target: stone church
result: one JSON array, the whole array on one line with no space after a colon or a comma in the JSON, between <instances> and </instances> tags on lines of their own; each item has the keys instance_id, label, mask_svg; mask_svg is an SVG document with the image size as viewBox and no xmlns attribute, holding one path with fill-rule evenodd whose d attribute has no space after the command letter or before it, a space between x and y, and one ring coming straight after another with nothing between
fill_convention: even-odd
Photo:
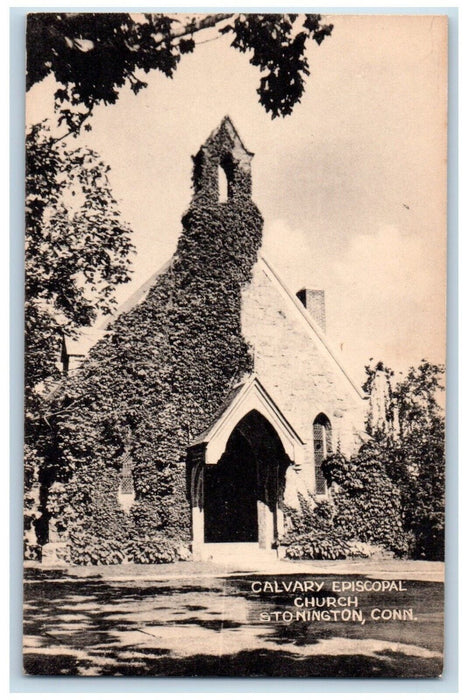
<instances>
[{"instance_id":1,"label":"stone church","mask_svg":"<svg viewBox=\"0 0 468 700\"><path fill-rule=\"evenodd\" d=\"M186 446L187 497L191 510L191 538L193 558L206 560L220 558L230 551L248 552L253 556L275 554L284 528L283 504L298 506L298 493L311 493L322 499L327 499L327 487L321 468L324 458L338 448L347 456L356 451L363 440L364 402L360 389L353 383L326 337L325 293L322 289L306 288L290 292L268 261L259 255L241 295L241 331L253 354L252 371L233 386L201 431ZM242 202L251 200L252 183L251 166L253 154L246 149L230 118L226 117L201 147L194 159L194 197L199 207L223 199L242 207ZM89 347L107 332L103 330L84 335L80 342L65 341L62 358L65 367L78 366ZM148 290L157 282L157 273L119 310L123 313L143 302ZM132 496L131 486L120 490L121 503Z\"/></svg>"}]
</instances>

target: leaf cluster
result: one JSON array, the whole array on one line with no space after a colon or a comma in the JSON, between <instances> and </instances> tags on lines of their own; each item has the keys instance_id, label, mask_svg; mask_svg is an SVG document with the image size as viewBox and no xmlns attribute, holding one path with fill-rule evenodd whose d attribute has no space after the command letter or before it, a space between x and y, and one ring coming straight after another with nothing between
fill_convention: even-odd
<instances>
[{"instance_id":1,"label":"leaf cluster","mask_svg":"<svg viewBox=\"0 0 468 700\"><path fill-rule=\"evenodd\" d=\"M364 445L356 456L349 460L339 454L330 456L322 465L329 487L333 489L333 501L334 509L333 524L345 534L347 539L382 546L400 556L408 553L409 540L404 528L402 499L399 487L392 482L385 468L380 452L372 442Z\"/></svg>"},{"instance_id":2,"label":"leaf cluster","mask_svg":"<svg viewBox=\"0 0 468 700\"><path fill-rule=\"evenodd\" d=\"M290 559L308 559L329 560L344 559L350 552L349 547L343 534L333 523L333 508L328 502L318 502L310 492L307 497L298 493L299 509L285 507L286 518L289 523L286 534L282 542L286 549L286 556Z\"/></svg>"},{"instance_id":3,"label":"leaf cluster","mask_svg":"<svg viewBox=\"0 0 468 700\"><path fill-rule=\"evenodd\" d=\"M116 287L130 279L131 256L134 250L130 238L131 230L122 220L117 201L113 197L108 176L108 168L94 151L84 148L70 150L62 143L53 139L44 123L34 126L27 135L26 144L25 262L25 344L26 410L32 419L37 416L41 400L37 393L41 383L59 377L55 363L59 353L63 333L73 338L81 327L92 325L98 314L110 314L115 308L114 294Z\"/></svg>"},{"instance_id":4,"label":"leaf cluster","mask_svg":"<svg viewBox=\"0 0 468 700\"><path fill-rule=\"evenodd\" d=\"M415 557L433 559L443 559L444 553L445 487L445 431L443 407L444 377L444 366L423 360L418 367L411 367L405 377L388 384L388 400L394 420L388 423L388 429L374 435L374 450L390 479L400 491L402 503L404 528L411 542L411 554ZM369 367L368 388L372 405L375 370L382 370L383 366Z\"/></svg>"},{"instance_id":5,"label":"leaf cluster","mask_svg":"<svg viewBox=\"0 0 468 700\"><path fill-rule=\"evenodd\" d=\"M210 27L218 27L220 33L235 35L230 46L242 52L253 52L250 62L263 73L258 90L260 102L273 117L289 115L304 92L304 77L309 74L308 62L305 55L306 41L311 38L319 45L332 31L332 25L322 24L320 15L304 15L301 27L297 28L297 14L214 14L191 18L157 13L132 14L127 13L38 13L28 14L27 33L27 89L52 74L59 85L55 93L55 108L59 116L59 122L65 122L69 131L76 134L98 104L113 104L117 101L120 89L128 85L135 94L148 85L142 77L155 69L168 77L172 77L182 55L193 52L196 44L195 34Z\"/></svg>"},{"instance_id":6,"label":"leaf cluster","mask_svg":"<svg viewBox=\"0 0 468 700\"><path fill-rule=\"evenodd\" d=\"M409 539L404 529L402 504L400 490L390 479L380 459L380 454L372 444L366 444L351 460L338 453L327 458L322 465L329 489L330 500L326 502L317 501L311 493L307 498L299 496L300 508L289 513L290 524L285 543L293 548L291 556L287 550L287 555L299 559L299 552L303 550L304 558L341 558L364 554L366 544L368 552L392 552L398 556L407 555L409 547Z\"/></svg>"},{"instance_id":7,"label":"leaf cluster","mask_svg":"<svg viewBox=\"0 0 468 700\"><path fill-rule=\"evenodd\" d=\"M243 53L252 52L250 63L259 68L262 75L258 91L260 104L274 117L284 116L292 113L294 106L300 102L305 88L305 78L310 74L308 60L306 54L306 43L311 37L319 46L325 37L331 34L334 25L322 25L320 15L306 15L301 28L297 29L297 14L240 14L234 18L233 22L221 29L221 33L234 33L234 39L230 45Z\"/></svg>"}]
</instances>

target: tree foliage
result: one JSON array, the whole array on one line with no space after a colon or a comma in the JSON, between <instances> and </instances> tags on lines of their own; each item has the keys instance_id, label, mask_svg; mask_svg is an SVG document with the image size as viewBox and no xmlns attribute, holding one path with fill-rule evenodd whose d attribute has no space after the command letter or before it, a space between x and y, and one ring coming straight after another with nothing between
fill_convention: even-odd
<instances>
[{"instance_id":1,"label":"tree foliage","mask_svg":"<svg viewBox=\"0 0 468 700\"><path fill-rule=\"evenodd\" d=\"M445 434L444 415L442 407L444 366L422 360L417 368L411 367L404 378L388 386L387 400L393 420L385 430L380 429L374 433L374 448L378 453L378 458L392 482L400 489L405 530L413 537L412 556L433 559L442 559L444 554L444 520L445 502L444 493L445 471ZM369 368L369 387L372 400L372 391L375 386L375 374L385 369L377 365L373 370Z\"/></svg>"},{"instance_id":2,"label":"tree foliage","mask_svg":"<svg viewBox=\"0 0 468 700\"><path fill-rule=\"evenodd\" d=\"M380 449L372 443L365 443L357 455L348 460L341 454L334 455L327 459L322 466L329 488L334 487L332 497L334 508L333 525L346 534L347 539L380 546L400 556L408 553L409 546L408 537L404 530L402 497L398 486L392 482L382 462Z\"/></svg>"},{"instance_id":3,"label":"tree foliage","mask_svg":"<svg viewBox=\"0 0 468 700\"><path fill-rule=\"evenodd\" d=\"M129 280L132 247L129 227L122 222L117 202L112 195L107 175L108 169L95 152L85 148L71 150L51 137L44 124L33 126L27 137L26 148L25 264L25 358L26 412L30 419L36 417L45 381L58 378L57 361L60 356L60 346L63 333L75 338L78 330L93 323L99 314L109 314L115 308L114 293L116 286Z\"/></svg>"},{"instance_id":4,"label":"tree foliage","mask_svg":"<svg viewBox=\"0 0 468 700\"><path fill-rule=\"evenodd\" d=\"M394 372L381 362L366 367L366 380L363 387L370 397L367 427L371 439L363 445L357 454L349 458L339 453L330 456L323 462L322 467L329 489L330 503L317 502L310 494L308 499L300 499L300 509L290 514L292 526L286 535L287 555L293 558L332 558L367 555L373 551L377 553L383 549L399 556L439 560L444 557L444 419L442 407L444 367L422 360L417 368L411 367L406 375L397 382Z\"/></svg>"},{"instance_id":5,"label":"tree foliage","mask_svg":"<svg viewBox=\"0 0 468 700\"><path fill-rule=\"evenodd\" d=\"M135 94L147 86L144 76L155 69L172 78L182 56L195 50L197 33L214 26L219 33L232 36L232 48L251 55L250 63L260 69L261 77L258 91L260 103L273 118L289 114L303 94L305 77L310 74L306 50L307 41L311 39L320 45L326 36L331 34L333 26L322 23L320 15L272 14L217 14L189 17L183 15L110 13L32 13L28 16L27 39L27 89L52 74L60 85L55 93L55 104L61 121L65 122L69 130L76 133L97 104L115 104L121 87L128 84Z\"/></svg>"},{"instance_id":6,"label":"tree foliage","mask_svg":"<svg viewBox=\"0 0 468 700\"><path fill-rule=\"evenodd\" d=\"M63 142L53 139L44 123L33 127L26 138L25 270L25 489L24 508L26 545L29 555L34 554L36 546L34 532L41 519L50 484L53 480L58 447L51 435L49 396L61 377L58 363L64 334L73 339L83 327L90 326L100 314L109 314L115 307L114 293L116 286L129 280L132 249L130 229L122 220L107 177L108 169L96 153L86 148L68 149ZM45 538L39 535L39 543Z\"/></svg>"}]
</instances>

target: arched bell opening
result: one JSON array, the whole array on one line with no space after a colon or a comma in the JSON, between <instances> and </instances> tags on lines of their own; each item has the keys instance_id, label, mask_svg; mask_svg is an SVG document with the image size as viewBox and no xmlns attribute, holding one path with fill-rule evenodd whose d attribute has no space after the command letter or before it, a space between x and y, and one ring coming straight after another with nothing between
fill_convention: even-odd
<instances>
[{"instance_id":1,"label":"arched bell opening","mask_svg":"<svg viewBox=\"0 0 468 700\"><path fill-rule=\"evenodd\" d=\"M226 173L224 169L219 164L217 169L218 179L218 202L223 203L228 200L228 181Z\"/></svg>"},{"instance_id":2,"label":"arched bell opening","mask_svg":"<svg viewBox=\"0 0 468 700\"><path fill-rule=\"evenodd\" d=\"M229 117L225 117L218 128L213 132L194 157L193 182L194 190L193 203L215 203L244 200L250 200L252 191L251 160L254 155L246 150Z\"/></svg>"},{"instance_id":3,"label":"arched bell opening","mask_svg":"<svg viewBox=\"0 0 468 700\"><path fill-rule=\"evenodd\" d=\"M215 465L206 466L204 470L203 500L204 522L204 543L221 543L258 542L261 548L271 548L277 541L282 525L281 505L284 491L286 470L291 462L276 431L265 417L256 410L251 410L234 428L227 442L225 452Z\"/></svg>"}]
</instances>

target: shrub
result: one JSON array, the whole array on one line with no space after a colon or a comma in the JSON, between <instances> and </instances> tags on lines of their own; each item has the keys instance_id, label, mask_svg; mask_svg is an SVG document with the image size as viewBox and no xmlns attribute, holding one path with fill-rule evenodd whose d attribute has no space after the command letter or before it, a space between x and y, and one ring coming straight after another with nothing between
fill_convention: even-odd
<instances>
[{"instance_id":1,"label":"shrub","mask_svg":"<svg viewBox=\"0 0 468 700\"><path fill-rule=\"evenodd\" d=\"M68 562L77 565L112 565L124 563L149 564L171 563L180 560L189 560L190 552L187 546L179 540L170 538L160 534L153 537L133 537L131 532L127 532L127 537L123 537L118 540L114 540L90 536L89 531L87 529L73 532L70 537L71 544L65 557Z\"/></svg>"},{"instance_id":2,"label":"shrub","mask_svg":"<svg viewBox=\"0 0 468 700\"><path fill-rule=\"evenodd\" d=\"M108 565L121 564L125 558L125 553L121 543L104 539L99 539L95 537L90 537L88 532L76 532L70 535L70 543L69 562L76 565Z\"/></svg>"},{"instance_id":3,"label":"shrub","mask_svg":"<svg viewBox=\"0 0 468 700\"><path fill-rule=\"evenodd\" d=\"M299 495L299 509L286 511L290 523L284 541L287 556L292 558L334 559L348 557L388 557L393 553L400 557L408 554L411 538L404 530L402 501L400 491L391 481L375 447L371 444L365 444L354 458L348 460L341 454L332 455L321 465L329 486L330 501L317 501L310 492L307 498Z\"/></svg>"},{"instance_id":4,"label":"shrub","mask_svg":"<svg viewBox=\"0 0 468 700\"><path fill-rule=\"evenodd\" d=\"M297 537L286 548L286 556L290 559L305 559L330 560L345 559L349 551L347 545L337 534L332 532L327 533L322 530L316 530Z\"/></svg>"},{"instance_id":5,"label":"shrub","mask_svg":"<svg viewBox=\"0 0 468 700\"><path fill-rule=\"evenodd\" d=\"M286 548L286 556L291 559L344 559L348 553L348 547L340 531L333 528L332 507L329 503L322 501L317 502L311 493L306 497L299 493L299 509L286 508L286 515L289 525L282 541Z\"/></svg>"},{"instance_id":6,"label":"shrub","mask_svg":"<svg viewBox=\"0 0 468 700\"><path fill-rule=\"evenodd\" d=\"M343 533L347 541L354 540L383 547L399 556L407 555L409 548L409 537L404 528L402 499L399 488L392 482L387 473L378 450L372 443L366 443L357 455L348 461L341 455L333 455L324 462L323 467L329 485L335 484L332 497L334 510L333 525Z\"/></svg>"},{"instance_id":7,"label":"shrub","mask_svg":"<svg viewBox=\"0 0 468 700\"><path fill-rule=\"evenodd\" d=\"M394 557L394 554L381 545L377 545L359 541L357 540L352 540L347 543L349 548L348 555L351 558L368 558L380 560L381 559L390 559Z\"/></svg>"},{"instance_id":8,"label":"shrub","mask_svg":"<svg viewBox=\"0 0 468 700\"><path fill-rule=\"evenodd\" d=\"M190 552L180 541L163 538L157 539L142 539L133 541L128 544L126 551L127 561L139 564L151 564L170 563L180 560L186 560L190 557Z\"/></svg>"}]
</instances>

